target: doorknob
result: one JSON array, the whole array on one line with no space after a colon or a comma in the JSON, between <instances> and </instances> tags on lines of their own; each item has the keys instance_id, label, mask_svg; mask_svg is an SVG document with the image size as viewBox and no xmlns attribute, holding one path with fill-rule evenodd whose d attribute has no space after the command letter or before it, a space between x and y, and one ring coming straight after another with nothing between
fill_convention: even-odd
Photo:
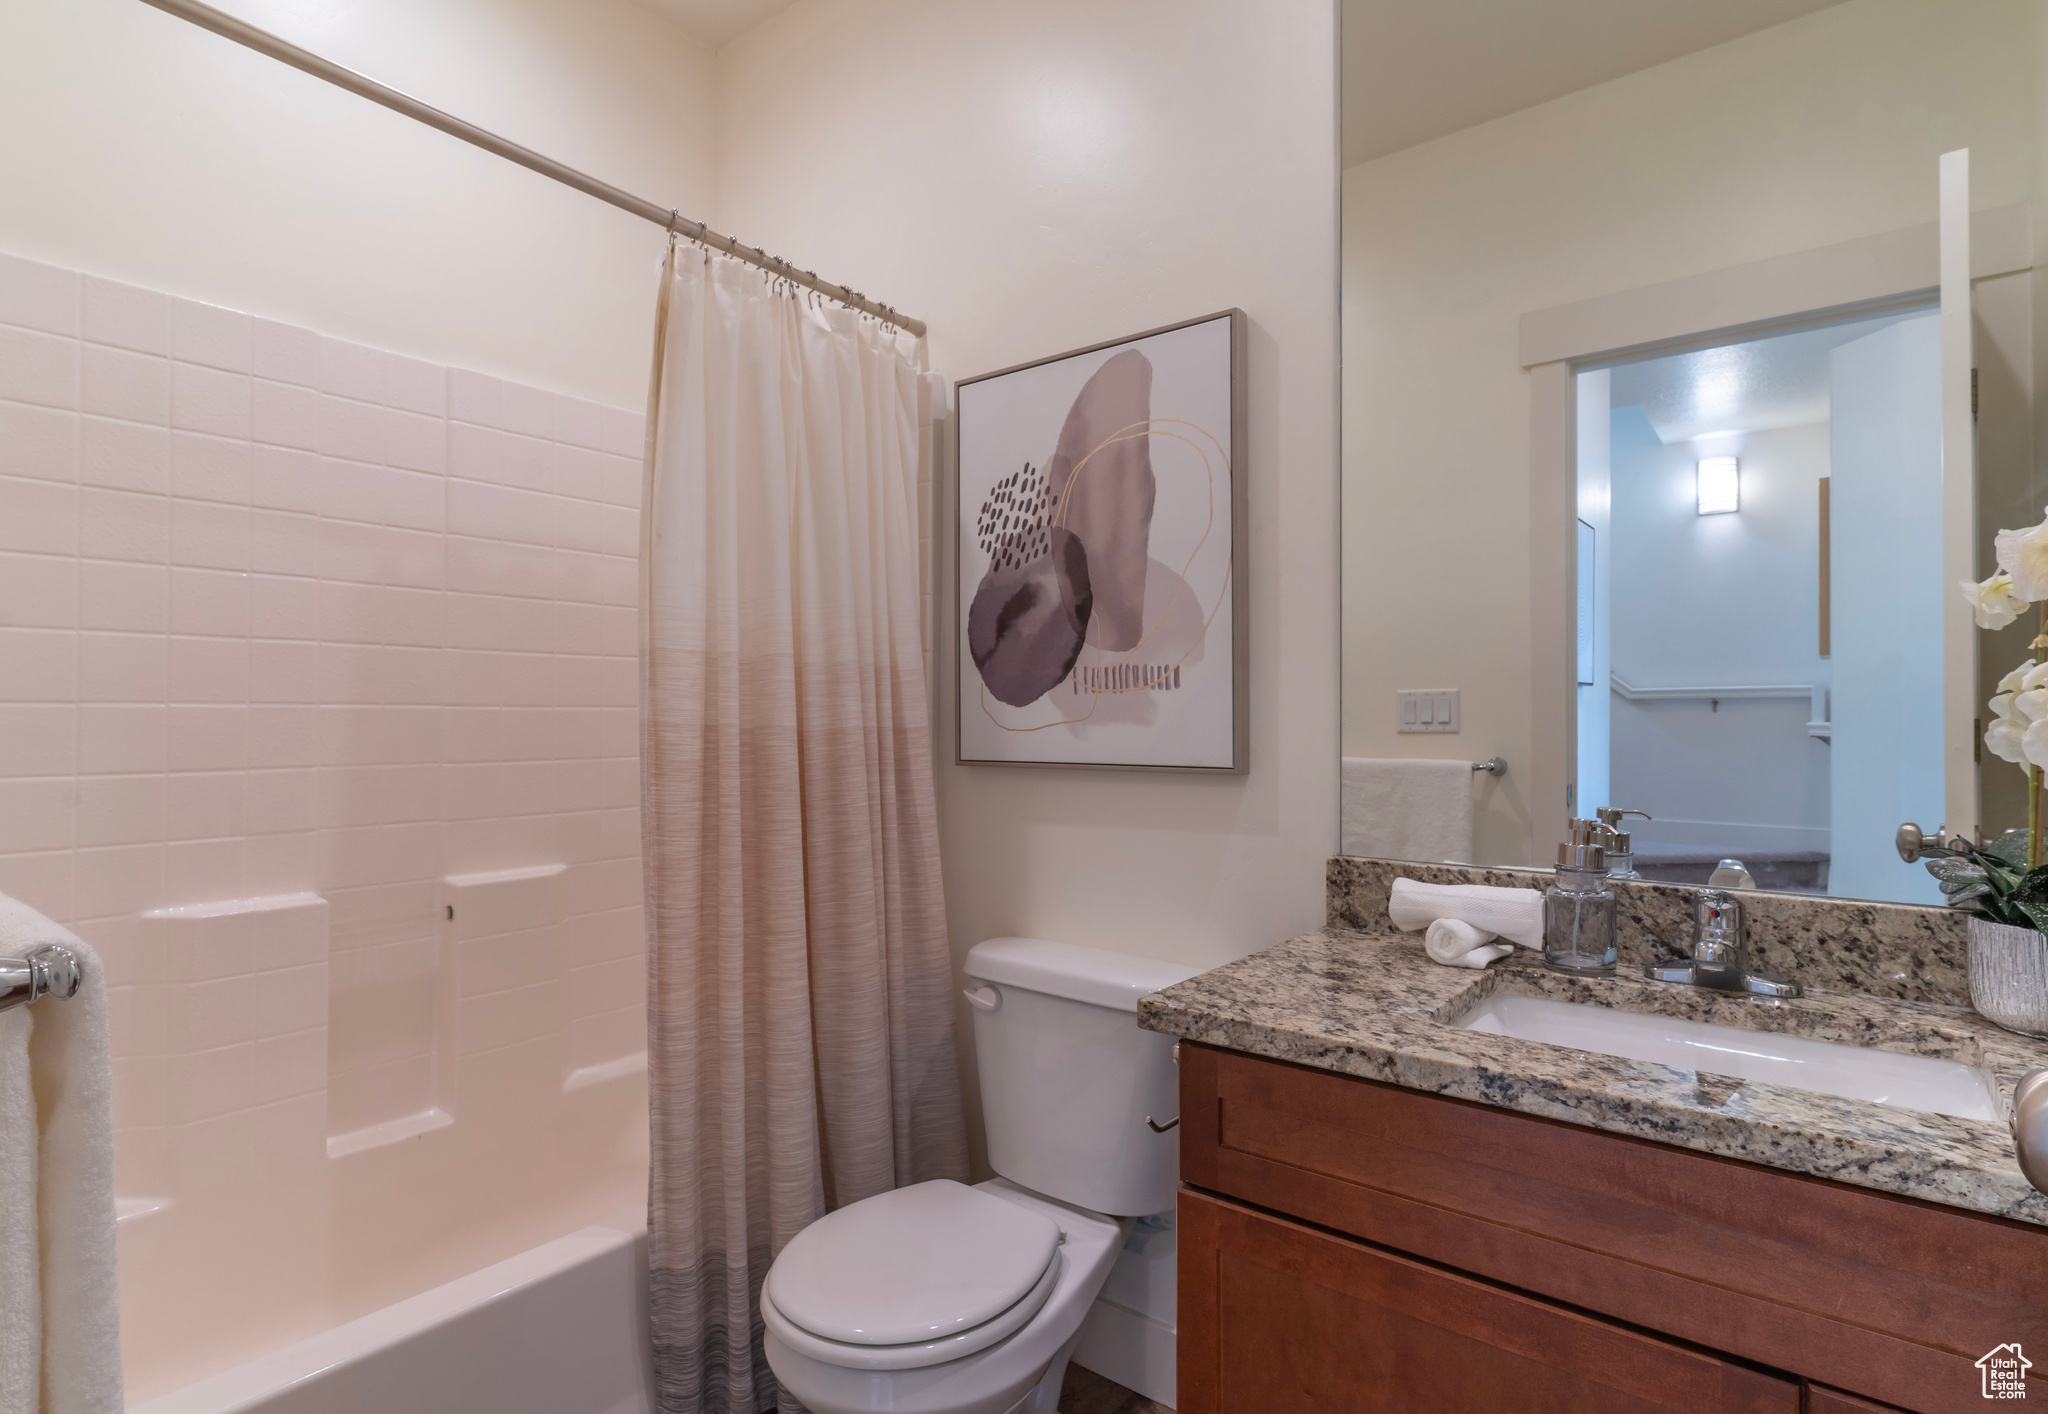
<instances>
[{"instance_id":1,"label":"doorknob","mask_svg":"<svg viewBox=\"0 0 2048 1414\"><path fill-rule=\"evenodd\" d=\"M1929 838L1916 823L1907 822L1900 825L1895 836L1895 846L1900 857L1907 865L1919 862L1928 852ZM1938 830L1933 839L1938 842L1940 835Z\"/></svg>"},{"instance_id":2,"label":"doorknob","mask_svg":"<svg viewBox=\"0 0 2048 1414\"><path fill-rule=\"evenodd\" d=\"M1895 837L1895 846L1902 860L1909 864L1932 858L1956 856L1966 837L1951 833L1945 825L1930 835L1915 823L1907 822L1900 825Z\"/></svg>"}]
</instances>

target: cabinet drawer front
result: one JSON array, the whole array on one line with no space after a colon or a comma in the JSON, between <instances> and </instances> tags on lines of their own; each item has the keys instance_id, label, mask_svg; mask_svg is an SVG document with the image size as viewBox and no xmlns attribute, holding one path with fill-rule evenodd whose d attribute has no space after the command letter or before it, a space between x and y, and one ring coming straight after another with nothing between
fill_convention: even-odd
<instances>
[{"instance_id":1,"label":"cabinet drawer front","mask_svg":"<svg viewBox=\"0 0 2048 1414\"><path fill-rule=\"evenodd\" d=\"M1399 1256L1185 1190L1179 1206L1179 1410L1189 1414L1464 1414L1477 1409L1528 1414L1797 1414L1799 1387L1790 1381Z\"/></svg>"},{"instance_id":2,"label":"cabinet drawer front","mask_svg":"<svg viewBox=\"0 0 2048 1414\"><path fill-rule=\"evenodd\" d=\"M2048 1347L2048 1234L2017 1224L1391 1086L1243 1055L1183 1045L1182 1170L1185 1181L1572 1304L1912 1409L1981 1408L1975 1358L2005 1341Z\"/></svg>"}]
</instances>

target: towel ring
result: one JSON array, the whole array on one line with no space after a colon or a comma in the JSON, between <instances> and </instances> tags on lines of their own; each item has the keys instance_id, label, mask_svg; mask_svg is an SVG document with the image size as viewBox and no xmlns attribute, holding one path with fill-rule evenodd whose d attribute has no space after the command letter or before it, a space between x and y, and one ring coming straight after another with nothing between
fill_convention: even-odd
<instances>
[{"instance_id":1,"label":"towel ring","mask_svg":"<svg viewBox=\"0 0 2048 1414\"><path fill-rule=\"evenodd\" d=\"M0 958L0 1013L31 1003L49 994L68 999L75 995L82 979L82 970L75 954L68 948L58 945L46 945L29 951L23 958Z\"/></svg>"}]
</instances>

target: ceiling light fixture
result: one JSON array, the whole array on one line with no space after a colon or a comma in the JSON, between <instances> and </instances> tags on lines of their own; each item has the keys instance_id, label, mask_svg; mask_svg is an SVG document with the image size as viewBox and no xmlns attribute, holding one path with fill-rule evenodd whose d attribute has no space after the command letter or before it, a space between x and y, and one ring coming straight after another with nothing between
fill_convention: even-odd
<instances>
[{"instance_id":1,"label":"ceiling light fixture","mask_svg":"<svg viewBox=\"0 0 2048 1414\"><path fill-rule=\"evenodd\" d=\"M1698 460L1696 468L1697 513L1701 516L1736 512L1739 508L1739 462L1735 456L1718 456Z\"/></svg>"}]
</instances>

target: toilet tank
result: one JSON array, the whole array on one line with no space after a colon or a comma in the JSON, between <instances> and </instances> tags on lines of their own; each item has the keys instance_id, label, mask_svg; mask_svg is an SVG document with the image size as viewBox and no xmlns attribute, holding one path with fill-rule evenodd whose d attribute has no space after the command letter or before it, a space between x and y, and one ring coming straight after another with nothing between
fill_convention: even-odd
<instances>
[{"instance_id":1,"label":"toilet tank","mask_svg":"<svg viewBox=\"0 0 2048 1414\"><path fill-rule=\"evenodd\" d=\"M965 969L973 1011L980 1097L990 1162L997 1174L1045 1195L1113 1216L1145 1216L1173 1208L1178 1168L1178 1131L1153 1132L1146 1118L1163 1124L1179 1115L1172 1037L1138 1029L1135 1012L1140 997L1196 975L1199 969L1143 957L1042 940L1015 937L986 940L969 951Z\"/></svg>"}]
</instances>

